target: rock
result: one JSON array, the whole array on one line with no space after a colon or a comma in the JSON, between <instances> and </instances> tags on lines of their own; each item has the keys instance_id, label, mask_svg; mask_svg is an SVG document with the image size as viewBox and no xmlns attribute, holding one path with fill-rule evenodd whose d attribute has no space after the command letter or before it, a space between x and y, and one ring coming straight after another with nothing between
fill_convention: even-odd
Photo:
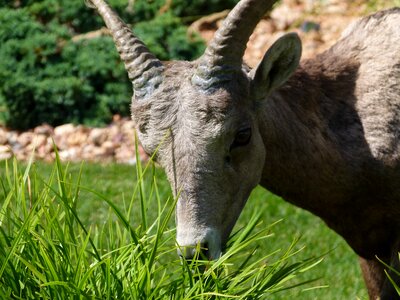
<instances>
[{"instance_id":1,"label":"rock","mask_svg":"<svg viewBox=\"0 0 400 300\"><path fill-rule=\"evenodd\" d=\"M7 142L8 141L7 132L6 130L0 127L0 145L5 145Z\"/></svg>"},{"instance_id":2,"label":"rock","mask_svg":"<svg viewBox=\"0 0 400 300\"><path fill-rule=\"evenodd\" d=\"M36 148L36 156L41 159L43 159L47 161L51 160L51 154L53 151L53 146L52 141L50 137L47 137L46 142Z\"/></svg>"},{"instance_id":3,"label":"rock","mask_svg":"<svg viewBox=\"0 0 400 300\"><path fill-rule=\"evenodd\" d=\"M113 156L115 151L116 145L116 144L111 141L108 141L104 142L101 146L101 148L105 150L105 154Z\"/></svg>"},{"instance_id":4,"label":"rock","mask_svg":"<svg viewBox=\"0 0 400 300\"><path fill-rule=\"evenodd\" d=\"M135 144L135 125L133 121L131 120L128 121L123 123L121 127L121 130L123 142L133 145Z\"/></svg>"},{"instance_id":5,"label":"rock","mask_svg":"<svg viewBox=\"0 0 400 300\"><path fill-rule=\"evenodd\" d=\"M115 152L115 160L120 163L124 163L135 164L136 162L135 151L134 146L130 147L126 145L122 145L122 146L116 149Z\"/></svg>"},{"instance_id":6,"label":"rock","mask_svg":"<svg viewBox=\"0 0 400 300\"><path fill-rule=\"evenodd\" d=\"M97 161L103 159L107 157L107 149L100 147L94 147L91 154L93 160L94 158Z\"/></svg>"},{"instance_id":7,"label":"rock","mask_svg":"<svg viewBox=\"0 0 400 300\"><path fill-rule=\"evenodd\" d=\"M81 159L81 151L79 147L72 147L66 150L63 150L59 152L59 156L62 161L80 161Z\"/></svg>"},{"instance_id":8,"label":"rock","mask_svg":"<svg viewBox=\"0 0 400 300\"><path fill-rule=\"evenodd\" d=\"M54 141L57 146L58 149L62 151L62 150L66 150L68 149L70 145L68 143L68 138L75 130L75 126L72 124L65 124L54 128L54 132L53 135Z\"/></svg>"},{"instance_id":9,"label":"rock","mask_svg":"<svg viewBox=\"0 0 400 300\"><path fill-rule=\"evenodd\" d=\"M107 139L108 138L108 134L107 129L103 128L93 128L90 132L88 136L88 141L89 143L93 143L94 145L99 146L104 143Z\"/></svg>"},{"instance_id":10,"label":"rock","mask_svg":"<svg viewBox=\"0 0 400 300\"><path fill-rule=\"evenodd\" d=\"M125 133L132 134L133 136L135 129L135 125L133 121L131 120L129 120L125 122L124 121L121 127L122 132Z\"/></svg>"},{"instance_id":11,"label":"rock","mask_svg":"<svg viewBox=\"0 0 400 300\"><path fill-rule=\"evenodd\" d=\"M76 127L74 131L75 132L70 133L67 138L67 144L70 146L78 146L87 143L88 139L88 129L80 125L81 126Z\"/></svg>"},{"instance_id":12,"label":"rock","mask_svg":"<svg viewBox=\"0 0 400 300\"><path fill-rule=\"evenodd\" d=\"M114 137L118 136L121 132L120 128L118 126L112 125L114 126L111 126L107 128L108 134L108 139L113 141Z\"/></svg>"},{"instance_id":13,"label":"rock","mask_svg":"<svg viewBox=\"0 0 400 300\"><path fill-rule=\"evenodd\" d=\"M92 159L93 155L94 148L97 147L93 144L88 144L84 146L82 150L82 159L85 160L90 161Z\"/></svg>"},{"instance_id":14,"label":"rock","mask_svg":"<svg viewBox=\"0 0 400 300\"><path fill-rule=\"evenodd\" d=\"M12 158L12 154L10 153L0 153L0 161L2 160L6 160Z\"/></svg>"},{"instance_id":15,"label":"rock","mask_svg":"<svg viewBox=\"0 0 400 300\"><path fill-rule=\"evenodd\" d=\"M46 135L42 134L37 134L34 138L34 142L36 145L36 147L39 147L47 144L48 138Z\"/></svg>"},{"instance_id":16,"label":"rock","mask_svg":"<svg viewBox=\"0 0 400 300\"><path fill-rule=\"evenodd\" d=\"M38 148L46 144L47 142L47 138L45 135L41 134L39 135L33 135L31 140L29 144L27 144L24 148L28 151L30 152L34 150L36 151Z\"/></svg>"},{"instance_id":17,"label":"rock","mask_svg":"<svg viewBox=\"0 0 400 300\"><path fill-rule=\"evenodd\" d=\"M66 124L58 126L55 128L54 129L54 135L57 136L64 136L64 137L74 132L75 131L75 127L74 125L69 123L70 124Z\"/></svg>"},{"instance_id":18,"label":"rock","mask_svg":"<svg viewBox=\"0 0 400 300\"><path fill-rule=\"evenodd\" d=\"M0 160L3 160L10 159L12 156L13 155L10 147L9 146L1 145L0 146Z\"/></svg>"},{"instance_id":19,"label":"rock","mask_svg":"<svg viewBox=\"0 0 400 300\"><path fill-rule=\"evenodd\" d=\"M34 129L34 133L37 134L41 134L47 136L51 136L54 132L54 131L53 127L47 124L43 124L43 125L38 126Z\"/></svg>"},{"instance_id":20,"label":"rock","mask_svg":"<svg viewBox=\"0 0 400 300\"><path fill-rule=\"evenodd\" d=\"M348 4L346 1L328 1L331 3L327 3L326 7L325 8L325 12L328 14L344 15L348 10L349 9Z\"/></svg>"},{"instance_id":21,"label":"rock","mask_svg":"<svg viewBox=\"0 0 400 300\"><path fill-rule=\"evenodd\" d=\"M116 134L116 135L112 137L112 142L117 146L119 146L123 144L124 143L128 143L128 139L124 134L120 133Z\"/></svg>"},{"instance_id":22,"label":"rock","mask_svg":"<svg viewBox=\"0 0 400 300\"><path fill-rule=\"evenodd\" d=\"M26 147L27 145L32 143L33 141L34 136L33 132L25 132L21 134L20 134L17 139L18 142L22 147Z\"/></svg>"},{"instance_id":23,"label":"rock","mask_svg":"<svg viewBox=\"0 0 400 300\"><path fill-rule=\"evenodd\" d=\"M125 141L129 141L132 145L135 144L135 124L133 121L129 120L129 121L123 123L121 127L121 132Z\"/></svg>"},{"instance_id":24,"label":"rock","mask_svg":"<svg viewBox=\"0 0 400 300\"><path fill-rule=\"evenodd\" d=\"M13 152L20 150L22 148L18 141L18 134L14 131L10 131L12 132L8 132L7 137L7 144L12 148Z\"/></svg>"},{"instance_id":25,"label":"rock","mask_svg":"<svg viewBox=\"0 0 400 300\"><path fill-rule=\"evenodd\" d=\"M283 3L283 4L276 7L271 13L271 17L274 21L277 30L282 31L283 31L289 28L292 24L296 22L296 20L300 19L303 13L300 8L290 6L289 4L285 3Z\"/></svg>"}]
</instances>

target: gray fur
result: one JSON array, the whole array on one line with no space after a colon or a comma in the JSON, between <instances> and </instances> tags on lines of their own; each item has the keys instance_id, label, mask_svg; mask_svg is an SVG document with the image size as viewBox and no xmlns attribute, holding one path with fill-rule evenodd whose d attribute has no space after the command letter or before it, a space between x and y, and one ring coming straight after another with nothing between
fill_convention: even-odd
<instances>
[{"instance_id":1,"label":"gray fur","mask_svg":"<svg viewBox=\"0 0 400 300\"><path fill-rule=\"evenodd\" d=\"M219 80L217 86L207 89L192 80L202 61L165 63L161 85L144 100L132 102L132 116L136 122L140 140L145 150L151 155L157 150L156 159L165 170L175 195L179 195L176 214L177 222L177 241L189 257L193 255L192 247L199 243L208 248L209 258L218 257L252 189L259 184L294 204L310 211L324 220L328 226L342 236L360 257L363 272L371 298L393 299L396 293L385 278L382 265L376 262L375 255L394 266L400 266L395 256L400 249L400 20L400 8L378 12L359 21L348 28L342 38L330 49L313 59L304 61L297 67L301 46L297 37L290 35L277 40L256 70L249 70L246 65L229 73L230 80ZM237 134L242 128L251 128L252 134L249 144L231 149Z\"/></svg>"}]
</instances>

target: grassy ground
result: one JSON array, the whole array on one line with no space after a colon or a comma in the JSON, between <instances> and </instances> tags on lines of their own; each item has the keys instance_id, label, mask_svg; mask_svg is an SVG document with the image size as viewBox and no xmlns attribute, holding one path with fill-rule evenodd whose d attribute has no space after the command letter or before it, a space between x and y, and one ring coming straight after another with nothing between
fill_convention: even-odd
<instances>
[{"instance_id":1,"label":"grassy ground","mask_svg":"<svg viewBox=\"0 0 400 300\"><path fill-rule=\"evenodd\" d=\"M282 221L273 227L274 236L259 243L259 249L253 256L261 256L279 249L285 250L289 247L295 237L302 237L296 248L305 247L302 251L292 258L292 262L324 254L324 260L314 268L305 272L299 281L320 278L316 281L294 290L287 291L283 294L272 295L267 299L366 299L366 292L362 282L357 259L343 240L327 228L319 219L304 211L296 208L261 188L257 188L253 193L238 222L239 227L244 226L249 220L255 210L262 211L262 220L267 225L282 219ZM134 166L116 165L84 164L81 176L81 185L105 196L115 204L123 211L128 209L135 183L136 173ZM96 224L100 226L108 218L110 209L108 205L90 192L82 190L80 196L80 200L77 204L77 212L85 226ZM162 198L166 198L169 193L169 186L163 173L155 169L159 192ZM48 178L54 166L37 162L33 167L41 177ZM69 177L74 181L79 177L81 165L71 164L68 168ZM5 173L5 164L0 162L0 177ZM139 219L141 211L133 211L133 219ZM157 209L149 206L148 211L149 215L156 213ZM304 291L304 288L311 288L319 286L327 286L323 288Z\"/></svg>"}]
</instances>

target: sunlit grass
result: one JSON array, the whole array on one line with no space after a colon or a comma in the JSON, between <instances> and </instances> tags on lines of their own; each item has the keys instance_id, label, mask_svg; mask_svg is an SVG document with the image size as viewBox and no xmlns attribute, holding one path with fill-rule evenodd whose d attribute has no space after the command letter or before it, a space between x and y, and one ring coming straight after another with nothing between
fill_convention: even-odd
<instances>
[{"instance_id":1,"label":"sunlit grass","mask_svg":"<svg viewBox=\"0 0 400 300\"><path fill-rule=\"evenodd\" d=\"M301 252L296 239L286 247L269 252L259 251L259 244L273 238L274 226L262 224L261 213L252 214L245 226L238 230L230 239L225 253L218 261L182 260L176 255L175 232L172 218L174 210L175 199L164 190L164 184L158 185L158 170L150 164L147 168L137 168L136 180L132 175L130 197L126 194L112 197L88 186L84 171L87 166L77 168L72 172L58 161L45 172L37 172L43 167L32 164L22 167L15 161L4 163L0 180L0 297L4 299L65 299L69 298L112 299L264 299L270 295L285 295L287 289L309 282L303 276L321 260L313 258L295 259ZM92 206L95 214L98 204L108 208L93 222L88 222L86 217L89 213L82 214L79 208ZM92 176L90 181L95 181L97 176ZM118 177L113 180L118 183Z\"/></svg>"}]
</instances>

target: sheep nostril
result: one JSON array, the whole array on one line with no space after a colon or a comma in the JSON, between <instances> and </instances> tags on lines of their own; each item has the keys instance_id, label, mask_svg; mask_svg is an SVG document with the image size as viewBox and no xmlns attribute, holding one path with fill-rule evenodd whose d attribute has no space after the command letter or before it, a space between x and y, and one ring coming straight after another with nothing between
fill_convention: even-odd
<instances>
[{"instance_id":1,"label":"sheep nostril","mask_svg":"<svg viewBox=\"0 0 400 300\"><path fill-rule=\"evenodd\" d=\"M200 245L199 253L198 258L198 259L205 260L209 260L210 258L210 253L208 243L204 243Z\"/></svg>"},{"instance_id":2,"label":"sheep nostril","mask_svg":"<svg viewBox=\"0 0 400 300\"><path fill-rule=\"evenodd\" d=\"M202 243L204 244L199 244L196 246L184 246L179 248L178 251L178 255L183 258L187 260L194 260L192 259L199 260L209 260L210 258L210 252L208 247L208 243Z\"/></svg>"},{"instance_id":3,"label":"sheep nostril","mask_svg":"<svg viewBox=\"0 0 400 300\"><path fill-rule=\"evenodd\" d=\"M178 255L181 257L187 259L185 260L190 260L194 258L196 253L196 247L194 246L183 246L178 248Z\"/></svg>"}]
</instances>

